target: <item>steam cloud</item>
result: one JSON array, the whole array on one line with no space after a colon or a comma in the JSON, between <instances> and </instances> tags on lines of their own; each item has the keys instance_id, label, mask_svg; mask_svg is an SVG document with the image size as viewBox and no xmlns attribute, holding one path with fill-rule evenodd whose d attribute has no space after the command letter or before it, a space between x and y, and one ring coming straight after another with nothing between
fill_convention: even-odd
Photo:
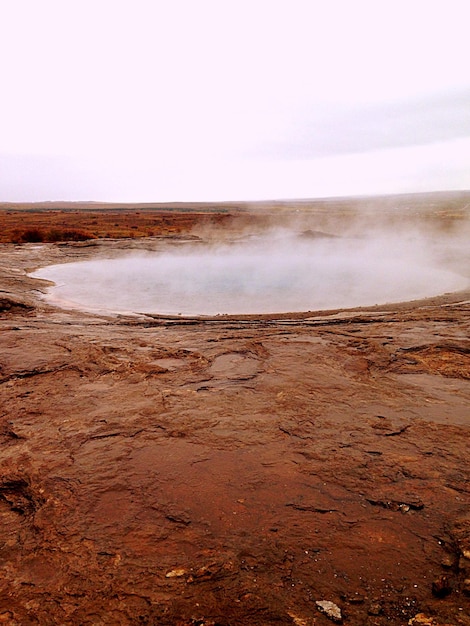
<instances>
[{"instance_id":1,"label":"steam cloud","mask_svg":"<svg viewBox=\"0 0 470 626\"><path fill-rule=\"evenodd\" d=\"M188 243L164 247L162 251L111 259L69 263L43 268L33 275L55 282L48 296L53 302L85 309L177 315L254 314L322 310L381 304L417 299L469 288L469 277L450 269L443 261L445 255L430 237L398 234L385 236L377 232L367 237L347 236L337 237L320 235L311 231L293 233L289 230L277 229L232 241L212 245Z\"/></svg>"}]
</instances>

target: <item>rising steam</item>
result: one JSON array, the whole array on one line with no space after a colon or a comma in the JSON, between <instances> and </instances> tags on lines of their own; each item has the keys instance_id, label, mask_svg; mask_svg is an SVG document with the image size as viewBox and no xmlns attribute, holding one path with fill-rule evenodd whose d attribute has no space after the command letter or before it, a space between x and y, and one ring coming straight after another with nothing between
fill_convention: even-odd
<instances>
[{"instance_id":1,"label":"rising steam","mask_svg":"<svg viewBox=\"0 0 470 626\"><path fill-rule=\"evenodd\" d=\"M415 234L386 236L377 232L370 236L330 236L309 230L300 232L278 229L218 244L190 243L168 246L159 252L51 266L37 271L34 276L55 282L48 297L56 303L84 309L178 315L254 314L322 310L382 304L423 298L468 288L469 277L453 271L440 262L432 240Z\"/></svg>"}]
</instances>

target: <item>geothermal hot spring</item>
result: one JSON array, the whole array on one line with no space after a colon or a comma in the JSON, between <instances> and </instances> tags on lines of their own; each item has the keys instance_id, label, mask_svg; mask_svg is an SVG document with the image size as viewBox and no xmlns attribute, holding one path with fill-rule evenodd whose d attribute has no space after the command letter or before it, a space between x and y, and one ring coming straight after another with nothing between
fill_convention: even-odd
<instances>
[{"instance_id":1,"label":"geothermal hot spring","mask_svg":"<svg viewBox=\"0 0 470 626\"><path fill-rule=\"evenodd\" d=\"M32 276L54 282L48 291L47 298L51 303L87 310L121 313L149 313L167 315L182 315L257 314L298 312L366 306L425 298L468 288L469 279L444 267L438 262L428 243L416 238L371 237L367 238L322 236L310 231L299 234L279 232L218 245L192 242L167 244L156 252L130 253L118 258L89 260L49 266L36 271Z\"/></svg>"}]
</instances>

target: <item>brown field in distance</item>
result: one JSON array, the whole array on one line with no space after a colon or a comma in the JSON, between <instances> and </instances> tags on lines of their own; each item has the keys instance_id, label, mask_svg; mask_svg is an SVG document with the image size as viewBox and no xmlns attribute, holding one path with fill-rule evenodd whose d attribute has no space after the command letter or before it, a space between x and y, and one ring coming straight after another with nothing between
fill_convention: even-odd
<instances>
[{"instance_id":1,"label":"brown field in distance","mask_svg":"<svg viewBox=\"0 0 470 626\"><path fill-rule=\"evenodd\" d=\"M100 238L131 238L151 236L170 236L190 231L197 223L218 224L229 214L214 214L200 211L187 213L152 210L143 211L113 210L89 211L78 208L77 210L48 210L32 209L0 210L0 243L72 241Z\"/></svg>"},{"instance_id":2,"label":"brown field in distance","mask_svg":"<svg viewBox=\"0 0 470 626\"><path fill-rule=\"evenodd\" d=\"M72 202L22 203L0 203L0 243L75 241L100 238L135 238L151 236L171 236L189 232L196 226L226 226L235 216L240 224L246 219L251 226L276 217L282 220L292 213L309 214L314 212L317 220L331 221L332 216L339 223L359 215L374 218L379 217L394 225L401 222L406 214L407 222L415 220L420 223L439 224L439 230L451 229L467 218L470 210L470 192L452 192L408 194L392 196L251 202L193 203L143 203L131 204Z\"/></svg>"}]
</instances>

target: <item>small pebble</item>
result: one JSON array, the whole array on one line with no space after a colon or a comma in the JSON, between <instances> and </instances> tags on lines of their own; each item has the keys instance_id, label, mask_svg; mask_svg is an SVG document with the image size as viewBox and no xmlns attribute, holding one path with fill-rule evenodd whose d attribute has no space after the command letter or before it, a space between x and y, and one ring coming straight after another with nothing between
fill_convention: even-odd
<instances>
[{"instance_id":1,"label":"small pebble","mask_svg":"<svg viewBox=\"0 0 470 626\"><path fill-rule=\"evenodd\" d=\"M324 600L322 601L316 601L316 604L319 611L325 614L328 618L337 623L342 623L342 616L341 609L334 603L330 601Z\"/></svg>"}]
</instances>

